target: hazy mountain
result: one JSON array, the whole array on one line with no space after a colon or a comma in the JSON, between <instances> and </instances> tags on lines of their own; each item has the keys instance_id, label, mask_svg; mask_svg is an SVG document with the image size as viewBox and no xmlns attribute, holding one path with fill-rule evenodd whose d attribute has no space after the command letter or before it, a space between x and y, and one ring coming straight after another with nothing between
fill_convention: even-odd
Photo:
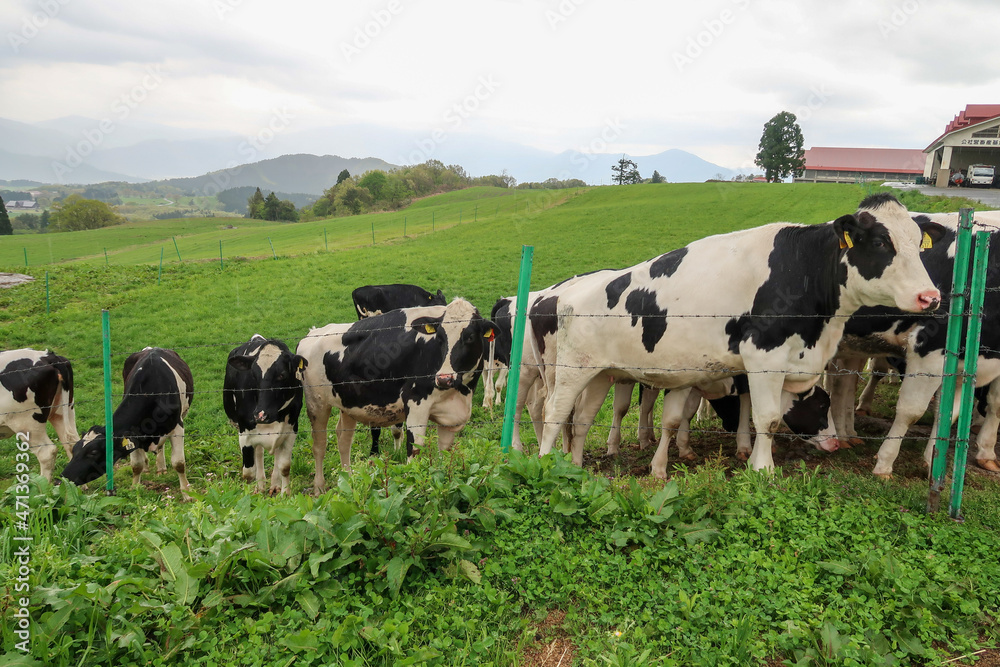
<instances>
[{"instance_id":1,"label":"hazy mountain","mask_svg":"<svg viewBox=\"0 0 1000 667\"><path fill-rule=\"evenodd\" d=\"M336 183L338 175L345 168L353 175L358 175L373 169L391 170L397 166L376 158L345 158L334 155L322 155L297 154L283 156L213 172L196 177L161 180L157 183L180 188L184 191L214 194L221 190L244 186L256 186L264 190L270 190L318 195Z\"/></svg>"},{"instance_id":2,"label":"hazy mountain","mask_svg":"<svg viewBox=\"0 0 1000 667\"><path fill-rule=\"evenodd\" d=\"M199 129L177 128L171 126L134 120L130 119L118 122L113 118L108 118L111 122L111 131L102 134L101 149L117 148L134 145L153 140L184 141L225 137L234 138L238 136L232 133ZM55 131L79 140L84 138L89 132L93 137L93 132L101 128L101 120L80 116L67 116L31 124L35 128Z\"/></svg>"},{"instance_id":3,"label":"hazy mountain","mask_svg":"<svg viewBox=\"0 0 1000 667\"><path fill-rule=\"evenodd\" d=\"M85 163L73 167L67 163L53 158L14 154L0 149L0 179L11 181L16 180L28 180L48 184L92 184L110 181L141 182L147 180L127 175L99 169Z\"/></svg>"}]
</instances>

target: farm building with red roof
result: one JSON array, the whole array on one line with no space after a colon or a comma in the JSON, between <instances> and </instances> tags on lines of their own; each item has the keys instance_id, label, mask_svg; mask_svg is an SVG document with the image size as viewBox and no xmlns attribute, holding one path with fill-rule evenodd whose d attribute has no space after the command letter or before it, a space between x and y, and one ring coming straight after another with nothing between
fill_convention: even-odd
<instances>
[{"instance_id":1,"label":"farm building with red roof","mask_svg":"<svg viewBox=\"0 0 1000 667\"><path fill-rule=\"evenodd\" d=\"M801 177L796 178L796 182L854 182L860 178L873 180L914 181L916 177L923 174L925 161L925 154L919 149L860 148L817 147L805 150L805 169Z\"/></svg>"}]
</instances>

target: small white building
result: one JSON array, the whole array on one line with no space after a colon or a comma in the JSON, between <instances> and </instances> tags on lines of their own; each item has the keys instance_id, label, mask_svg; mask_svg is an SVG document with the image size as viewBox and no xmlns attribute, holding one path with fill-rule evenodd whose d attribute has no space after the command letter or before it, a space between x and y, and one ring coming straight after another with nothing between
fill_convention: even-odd
<instances>
[{"instance_id":1,"label":"small white building","mask_svg":"<svg viewBox=\"0 0 1000 667\"><path fill-rule=\"evenodd\" d=\"M969 105L946 126L944 132L925 149L926 157L923 175L928 181L940 187L947 187L951 174L957 171L965 172L970 165L981 164L1000 166L1000 104L990 105Z\"/></svg>"}]
</instances>

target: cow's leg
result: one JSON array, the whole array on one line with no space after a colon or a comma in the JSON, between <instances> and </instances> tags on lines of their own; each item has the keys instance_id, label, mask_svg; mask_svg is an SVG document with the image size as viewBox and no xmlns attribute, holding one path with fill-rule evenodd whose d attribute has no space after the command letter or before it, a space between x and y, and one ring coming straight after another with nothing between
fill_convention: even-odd
<instances>
[{"instance_id":1,"label":"cow's leg","mask_svg":"<svg viewBox=\"0 0 1000 667\"><path fill-rule=\"evenodd\" d=\"M877 462L873 470L874 475L885 477L891 476L893 464L898 455L901 443L911 425L924 414L934 394L941 385L940 373L943 366L943 353L936 352L922 358L915 354L909 354L907 358L907 374L901 385L897 402L895 419L877 454Z\"/></svg>"},{"instance_id":2,"label":"cow's leg","mask_svg":"<svg viewBox=\"0 0 1000 667\"><path fill-rule=\"evenodd\" d=\"M274 460L269 493L273 495L279 493L286 496L289 492L290 484L290 472L292 451L296 437L296 432L286 432L279 436L274 447Z\"/></svg>"},{"instance_id":3,"label":"cow's leg","mask_svg":"<svg viewBox=\"0 0 1000 667\"><path fill-rule=\"evenodd\" d=\"M537 366L522 366L519 376L518 391L514 412L515 416L515 423L512 435L512 447L518 451L523 451L523 445L520 434L521 419L529 398L530 391L540 380L539 372ZM540 425L536 424L535 414L534 415L529 407L529 412L538 437ZM537 409L536 413L541 413Z\"/></svg>"},{"instance_id":4,"label":"cow's leg","mask_svg":"<svg viewBox=\"0 0 1000 667\"><path fill-rule=\"evenodd\" d=\"M254 446L254 467L252 471L256 482L254 490L258 493L263 493L267 487L266 486L267 477L266 476L265 466L264 447L262 443L259 443Z\"/></svg>"},{"instance_id":5,"label":"cow's leg","mask_svg":"<svg viewBox=\"0 0 1000 667\"><path fill-rule=\"evenodd\" d=\"M80 438L76 428L74 409L67 404L64 404L52 410L49 415L49 421L52 425L69 459L72 459L72 447ZM61 392L63 402L68 402L68 392Z\"/></svg>"},{"instance_id":6,"label":"cow's leg","mask_svg":"<svg viewBox=\"0 0 1000 667\"><path fill-rule=\"evenodd\" d=\"M863 441L858 438L854 426L854 405L859 375L865 363L865 358L841 358L833 359L827 370L827 383L830 387L831 405L838 439L852 445L861 445Z\"/></svg>"},{"instance_id":7,"label":"cow's leg","mask_svg":"<svg viewBox=\"0 0 1000 667\"><path fill-rule=\"evenodd\" d=\"M772 452L773 434L777 432L781 423L781 394L785 376L780 373L766 372L770 368L781 368L784 364L782 359L770 363L762 364L757 368L747 368L753 419L757 432L749 462L753 469L758 470L762 469L773 470L774 466Z\"/></svg>"},{"instance_id":8,"label":"cow's leg","mask_svg":"<svg viewBox=\"0 0 1000 667\"><path fill-rule=\"evenodd\" d=\"M463 426L448 426L437 424L438 446L439 451L446 451L450 450L457 436Z\"/></svg>"},{"instance_id":9,"label":"cow's leg","mask_svg":"<svg viewBox=\"0 0 1000 667\"><path fill-rule=\"evenodd\" d=\"M52 479L58 448L51 440L45 430L44 425L39 428L30 430L28 444L34 453L39 464L40 474L50 482Z\"/></svg>"},{"instance_id":10,"label":"cow's leg","mask_svg":"<svg viewBox=\"0 0 1000 667\"><path fill-rule=\"evenodd\" d=\"M986 414L976 438L978 449L976 456L976 462L981 468L995 472L1000 472L1000 466L997 462L995 447L997 439L997 432L1000 427L1000 378L990 383L987 395Z\"/></svg>"},{"instance_id":11,"label":"cow's leg","mask_svg":"<svg viewBox=\"0 0 1000 667\"><path fill-rule=\"evenodd\" d=\"M597 413L602 406L614 382L612 378L604 373L593 378L582 393L575 409L572 430L572 441L570 447L574 465L583 466L583 454L586 437Z\"/></svg>"},{"instance_id":12,"label":"cow's leg","mask_svg":"<svg viewBox=\"0 0 1000 667\"><path fill-rule=\"evenodd\" d=\"M639 387L639 402L640 406L639 421L637 431L637 438L640 451L644 450L657 443L658 439L656 436L652 416L656 400L660 392L659 389L644 385L640 383Z\"/></svg>"},{"instance_id":13,"label":"cow's leg","mask_svg":"<svg viewBox=\"0 0 1000 667\"><path fill-rule=\"evenodd\" d=\"M188 493L190 487L186 475L185 453L184 446L184 428L181 423L171 432L169 436L171 444L171 466L177 472L179 479L179 484L183 501L190 501L191 499ZM158 453L162 456L165 445L161 442Z\"/></svg>"},{"instance_id":14,"label":"cow's leg","mask_svg":"<svg viewBox=\"0 0 1000 667\"><path fill-rule=\"evenodd\" d=\"M313 491L316 496L321 495L327 491L323 469L323 464L327 448L327 430L330 417L330 407L322 404L315 404L308 400L309 396L307 392L307 415L310 421L312 442L312 450L315 468L314 474Z\"/></svg>"},{"instance_id":15,"label":"cow's leg","mask_svg":"<svg viewBox=\"0 0 1000 667\"><path fill-rule=\"evenodd\" d=\"M619 453L621 440L621 427L623 418L627 413L631 405L632 396L635 383L630 381L619 381L614 384L613 417L607 440L607 448L606 457L615 456Z\"/></svg>"},{"instance_id":16,"label":"cow's leg","mask_svg":"<svg viewBox=\"0 0 1000 667\"><path fill-rule=\"evenodd\" d=\"M492 412L495 394L494 375L496 371L495 364L491 364L487 362L485 365L485 369L482 375L484 382L484 396L482 405L483 409L487 409Z\"/></svg>"},{"instance_id":17,"label":"cow's leg","mask_svg":"<svg viewBox=\"0 0 1000 667\"><path fill-rule=\"evenodd\" d=\"M749 460L752 450L751 425L751 419L752 407L750 393L744 393L739 395L740 409L738 426L736 434L737 448L737 459L744 461Z\"/></svg>"},{"instance_id":18,"label":"cow's leg","mask_svg":"<svg viewBox=\"0 0 1000 667\"><path fill-rule=\"evenodd\" d=\"M661 421L661 435L658 446L651 462L651 474L658 479L667 479L668 450L670 441L673 434L678 428L684 417L684 410L689 395L692 390L688 387L667 392L664 397Z\"/></svg>"},{"instance_id":19,"label":"cow's leg","mask_svg":"<svg viewBox=\"0 0 1000 667\"><path fill-rule=\"evenodd\" d=\"M165 448L166 436L156 445L156 454L155 458L156 462L156 474L159 475L165 474L167 470L165 452Z\"/></svg>"},{"instance_id":20,"label":"cow's leg","mask_svg":"<svg viewBox=\"0 0 1000 667\"><path fill-rule=\"evenodd\" d=\"M336 427L336 433L337 443L342 470L350 471L351 467L350 455L353 438L356 430L357 421L341 410ZM317 479L322 479L322 468L317 467ZM317 462L318 466L322 465L322 461L320 458ZM324 483L324 493L325 491L325 481Z\"/></svg>"},{"instance_id":21,"label":"cow's leg","mask_svg":"<svg viewBox=\"0 0 1000 667\"><path fill-rule=\"evenodd\" d=\"M697 391L690 391L687 399L683 407L683 411L678 428L676 437L679 454L679 458L685 460L696 460L697 456L690 445L690 423L694 416L697 412L702 401L702 397Z\"/></svg>"},{"instance_id":22,"label":"cow's leg","mask_svg":"<svg viewBox=\"0 0 1000 667\"><path fill-rule=\"evenodd\" d=\"M497 405L503 402L505 398L504 394L509 376L509 368L505 365L501 364L497 374L495 385L495 393L496 391L495 401ZM524 367L522 367L522 375L524 371Z\"/></svg>"},{"instance_id":23,"label":"cow's leg","mask_svg":"<svg viewBox=\"0 0 1000 667\"><path fill-rule=\"evenodd\" d=\"M381 431L381 427L370 427L372 443L370 454L372 457L380 455L380 449L379 444Z\"/></svg>"},{"instance_id":24,"label":"cow's leg","mask_svg":"<svg viewBox=\"0 0 1000 667\"><path fill-rule=\"evenodd\" d=\"M425 401L423 406L410 405L406 413L405 422L406 431L408 460L412 459L415 454L419 453L425 442L428 425L430 421L430 401Z\"/></svg>"},{"instance_id":25,"label":"cow's leg","mask_svg":"<svg viewBox=\"0 0 1000 667\"><path fill-rule=\"evenodd\" d=\"M567 421L580 395L591 381L601 373L600 369L559 366L552 381L547 383L547 394L544 407L543 437L539 447L539 455L543 456L551 452L563 426Z\"/></svg>"},{"instance_id":26,"label":"cow's leg","mask_svg":"<svg viewBox=\"0 0 1000 667\"><path fill-rule=\"evenodd\" d=\"M891 368L886 357L873 357L871 360L871 370L869 378L859 398L858 403L855 409L855 414L863 416L869 416L873 408L873 403L878 385L882 379L886 377Z\"/></svg>"}]
</instances>

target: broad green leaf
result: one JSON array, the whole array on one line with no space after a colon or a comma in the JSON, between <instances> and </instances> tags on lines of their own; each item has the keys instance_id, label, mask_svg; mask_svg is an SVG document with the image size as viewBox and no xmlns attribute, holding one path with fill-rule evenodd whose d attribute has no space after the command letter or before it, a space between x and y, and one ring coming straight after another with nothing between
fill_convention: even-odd
<instances>
[{"instance_id":1,"label":"broad green leaf","mask_svg":"<svg viewBox=\"0 0 1000 667\"><path fill-rule=\"evenodd\" d=\"M279 642L296 652L312 651L318 648L318 639L313 631L308 628L304 628L297 633L287 635Z\"/></svg>"},{"instance_id":2,"label":"broad green leaf","mask_svg":"<svg viewBox=\"0 0 1000 667\"><path fill-rule=\"evenodd\" d=\"M496 525L496 521L494 513L491 509L482 507L475 509L471 514L476 517L485 529L491 531L495 529Z\"/></svg>"},{"instance_id":3,"label":"broad green leaf","mask_svg":"<svg viewBox=\"0 0 1000 667\"><path fill-rule=\"evenodd\" d=\"M612 493L605 493L592 501L588 508L588 512L592 520L599 521L605 517L619 510L619 505L613 498Z\"/></svg>"},{"instance_id":4,"label":"broad green leaf","mask_svg":"<svg viewBox=\"0 0 1000 667\"><path fill-rule=\"evenodd\" d=\"M818 561L817 566L826 571L843 576L849 576L854 574L857 572L857 568L850 564L839 561Z\"/></svg>"},{"instance_id":5,"label":"broad green leaf","mask_svg":"<svg viewBox=\"0 0 1000 667\"><path fill-rule=\"evenodd\" d=\"M479 502L479 495L475 488L467 484L462 484L458 486L458 490L462 495L470 504L474 505Z\"/></svg>"},{"instance_id":6,"label":"broad green leaf","mask_svg":"<svg viewBox=\"0 0 1000 667\"><path fill-rule=\"evenodd\" d=\"M222 603L225 598L222 592L218 590L211 590L202 600L202 607L208 609L215 607Z\"/></svg>"},{"instance_id":7,"label":"broad green leaf","mask_svg":"<svg viewBox=\"0 0 1000 667\"><path fill-rule=\"evenodd\" d=\"M895 630L892 635L901 649L905 650L908 654L916 656L921 656L925 654L925 649L919 640L914 637L907 631L901 631Z\"/></svg>"},{"instance_id":8,"label":"broad green leaf","mask_svg":"<svg viewBox=\"0 0 1000 667\"><path fill-rule=\"evenodd\" d=\"M472 544L455 533L444 533L428 544L428 548L444 546L461 550L468 550L472 548Z\"/></svg>"},{"instance_id":9,"label":"broad green leaf","mask_svg":"<svg viewBox=\"0 0 1000 667\"><path fill-rule=\"evenodd\" d=\"M412 563L412 559L405 559L398 556L391 559L387 566L387 579L390 591L393 597L397 596L401 587L407 571Z\"/></svg>"},{"instance_id":10,"label":"broad green leaf","mask_svg":"<svg viewBox=\"0 0 1000 667\"><path fill-rule=\"evenodd\" d=\"M654 514L665 514L668 516L674 512L672 508L668 507L668 503L678 497L679 491L677 484L672 480L664 484L664 487L650 498L650 504L653 510Z\"/></svg>"},{"instance_id":11,"label":"broad green leaf","mask_svg":"<svg viewBox=\"0 0 1000 667\"><path fill-rule=\"evenodd\" d=\"M179 572L183 571L183 559L180 547L176 543L172 542L161 547L153 549L152 554L154 558L161 567L161 573L165 580L172 582L176 580Z\"/></svg>"},{"instance_id":12,"label":"broad green leaf","mask_svg":"<svg viewBox=\"0 0 1000 667\"><path fill-rule=\"evenodd\" d=\"M299 593L296 598L303 610L311 619L315 620L320 612L320 602L316 595L310 590L306 590Z\"/></svg>"},{"instance_id":13,"label":"broad green leaf","mask_svg":"<svg viewBox=\"0 0 1000 667\"><path fill-rule=\"evenodd\" d=\"M177 571L175 580L173 582L176 595L176 602L181 605L189 605L196 599L199 587L199 580L189 575L186 569L181 568Z\"/></svg>"},{"instance_id":14,"label":"broad green leaf","mask_svg":"<svg viewBox=\"0 0 1000 667\"><path fill-rule=\"evenodd\" d=\"M315 578L319 576L319 566L323 563L331 559L335 554L331 551L321 553L319 552L312 552L309 556L308 561L312 577Z\"/></svg>"},{"instance_id":15,"label":"broad green leaf","mask_svg":"<svg viewBox=\"0 0 1000 667\"><path fill-rule=\"evenodd\" d=\"M693 544L699 541L709 541L719 536L719 531L716 529L704 527L696 527L692 529L682 532L682 536L684 537L688 544Z\"/></svg>"},{"instance_id":16,"label":"broad green leaf","mask_svg":"<svg viewBox=\"0 0 1000 667\"><path fill-rule=\"evenodd\" d=\"M481 584L481 573L477 566L470 561L461 558L458 562L458 571L463 577L476 584Z\"/></svg>"}]
</instances>

